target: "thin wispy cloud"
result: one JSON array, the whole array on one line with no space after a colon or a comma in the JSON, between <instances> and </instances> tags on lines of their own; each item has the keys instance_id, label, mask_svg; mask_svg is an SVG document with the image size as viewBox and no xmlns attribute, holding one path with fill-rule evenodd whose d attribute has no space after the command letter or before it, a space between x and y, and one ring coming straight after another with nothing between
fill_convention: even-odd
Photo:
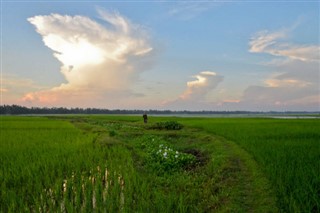
<instances>
[{"instance_id":1,"label":"thin wispy cloud","mask_svg":"<svg viewBox=\"0 0 320 213\"><path fill-rule=\"evenodd\" d=\"M215 2L196 2L192 1L194 2L179 2L172 7L168 12L169 15L173 17L175 17L182 20L189 20L194 18L211 9L219 5L219 3Z\"/></svg>"},{"instance_id":2,"label":"thin wispy cloud","mask_svg":"<svg viewBox=\"0 0 320 213\"><path fill-rule=\"evenodd\" d=\"M57 103L72 99L77 100L80 104L86 102L86 100L105 99L112 94L116 94L120 97L133 95L129 88L137 81L140 73L146 70L152 65L154 48L153 50L148 34L144 28L138 25L133 23L128 19L117 12L108 12L101 9L97 9L101 19L104 23L100 23L87 17L81 16L73 16L54 14L43 16L35 16L28 19L31 24L35 26L36 30L42 37L44 44L52 50L54 57L62 63L60 71L68 82L49 90L35 92L29 93L24 96L24 100L37 103L44 101Z\"/></svg>"},{"instance_id":3,"label":"thin wispy cloud","mask_svg":"<svg viewBox=\"0 0 320 213\"><path fill-rule=\"evenodd\" d=\"M281 30L283 31L274 32L262 31L255 34L251 39L249 43L250 49L249 47L249 52L256 53L265 53L270 54L276 56L280 56L288 58L293 60L310 61L320 61L320 45L301 45L289 43L282 41L287 38L288 30Z\"/></svg>"}]
</instances>

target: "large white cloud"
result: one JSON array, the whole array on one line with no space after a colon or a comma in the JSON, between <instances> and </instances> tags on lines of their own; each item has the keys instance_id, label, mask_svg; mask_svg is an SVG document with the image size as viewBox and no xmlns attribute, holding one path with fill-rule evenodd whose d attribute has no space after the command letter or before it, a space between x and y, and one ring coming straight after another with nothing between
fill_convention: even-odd
<instances>
[{"instance_id":1,"label":"large white cloud","mask_svg":"<svg viewBox=\"0 0 320 213\"><path fill-rule=\"evenodd\" d=\"M83 107L86 102L98 101L104 99L103 107L108 105L108 97L123 97L134 94L129 92L131 87L136 81L140 73L150 68L153 60L153 49L147 32L143 27L133 23L129 20L116 12L107 12L102 10L98 10L102 23L99 23L87 17L81 16L72 16L55 14L40 16L35 16L28 19L31 24L35 26L37 32L42 36L44 44L54 52L54 57L58 59L62 65L60 70L67 82L49 90L40 91L26 94L23 99L36 104L47 103L58 104L70 102L74 105L79 104Z\"/></svg>"}]
</instances>

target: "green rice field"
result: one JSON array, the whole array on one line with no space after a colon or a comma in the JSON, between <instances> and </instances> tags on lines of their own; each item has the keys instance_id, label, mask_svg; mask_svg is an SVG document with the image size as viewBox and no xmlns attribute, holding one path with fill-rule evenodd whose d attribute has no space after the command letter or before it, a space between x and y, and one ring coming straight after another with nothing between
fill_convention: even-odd
<instances>
[{"instance_id":1,"label":"green rice field","mask_svg":"<svg viewBox=\"0 0 320 213\"><path fill-rule=\"evenodd\" d=\"M315 119L228 118L200 118L150 117L148 124L144 124L141 116L64 116L42 117L2 116L0 124L0 179L1 183L0 204L0 212L320 212L320 119Z\"/></svg>"}]
</instances>

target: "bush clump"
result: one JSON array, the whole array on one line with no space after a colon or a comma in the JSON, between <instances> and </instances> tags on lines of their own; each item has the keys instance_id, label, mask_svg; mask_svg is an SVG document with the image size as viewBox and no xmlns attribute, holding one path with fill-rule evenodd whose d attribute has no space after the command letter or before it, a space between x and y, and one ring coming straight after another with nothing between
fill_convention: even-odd
<instances>
[{"instance_id":1,"label":"bush clump","mask_svg":"<svg viewBox=\"0 0 320 213\"><path fill-rule=\"evenodd\" d=\"M164 122L159 122L155 124L154 128L157 129L164 130L162 129L171 130L179 130L183 128L183 125L179 123L176 121L166 121Z\"/></svg>"}]
</instances>

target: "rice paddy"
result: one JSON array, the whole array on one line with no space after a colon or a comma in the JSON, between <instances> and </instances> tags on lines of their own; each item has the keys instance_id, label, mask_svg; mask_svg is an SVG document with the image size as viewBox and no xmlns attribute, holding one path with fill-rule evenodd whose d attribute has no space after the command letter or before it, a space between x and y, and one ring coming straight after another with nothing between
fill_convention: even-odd
<instances>
[{"instance_id":1,"label":"rice paddy","mask_svg":"<svg viewBox=\"0 0 320 213\"><path fill-rule=\"evenodd\" d=\"M140 116L88 116L38 117L2 116L1 120L0 169L1 189L0 200L1 212L183 212L318 212L320 208L319 194L320 184L319 178L320 146L319 119L306 119L286 120L250 118L246 119L210 118L177 118L151 117L149 124L144 124Z\"/></svg>"}]
</instances>

